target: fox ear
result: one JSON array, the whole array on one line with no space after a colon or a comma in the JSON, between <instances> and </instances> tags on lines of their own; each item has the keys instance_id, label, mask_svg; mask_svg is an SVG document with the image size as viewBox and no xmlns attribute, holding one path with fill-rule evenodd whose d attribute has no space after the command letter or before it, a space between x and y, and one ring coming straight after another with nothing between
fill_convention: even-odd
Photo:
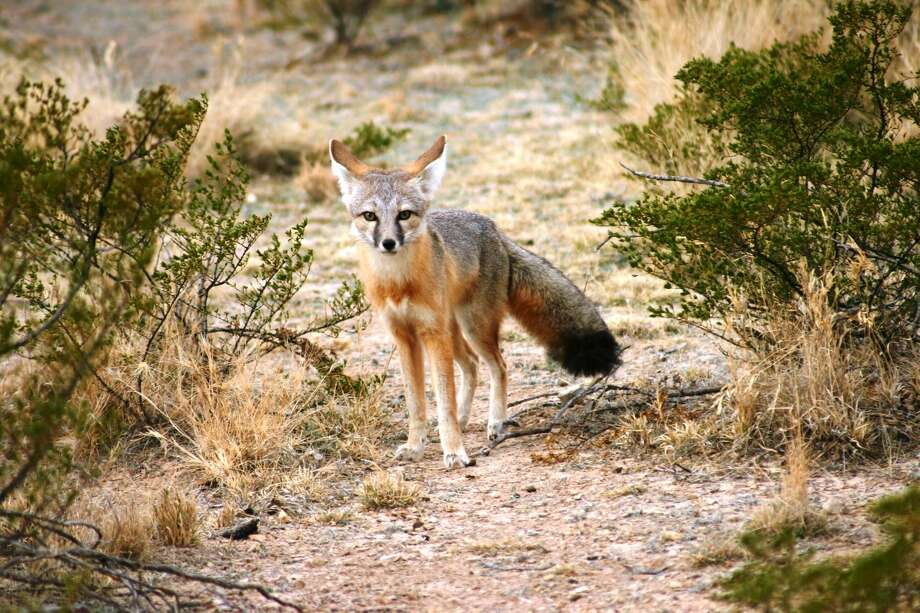
<instances>
[{"instance_id":1,"label":"fox ear","mask_svg":"<svg viewBox=\"0 0 920 613\"><path fill-rule=\"evenodd\" d=\"M370 167L358 160L343 142L332 139L329 144L329 149L332 171L337 180L343 198L347 198L352 193L359 183L361 177L369 171Z\"/></svg>"},{"instance_id":2,"label":"fox ear","mask_svg":"<svg viewBox=\"0 0 920 613\"><path fill-rule=\"evenodd\" d=\"M433 145L414 162L404 169L412 176L411 182L419 187L425 197L432 197L440 185L446 171L447 155L446 137L442 135L437 139Z\"/></svg>"}]
</instances>

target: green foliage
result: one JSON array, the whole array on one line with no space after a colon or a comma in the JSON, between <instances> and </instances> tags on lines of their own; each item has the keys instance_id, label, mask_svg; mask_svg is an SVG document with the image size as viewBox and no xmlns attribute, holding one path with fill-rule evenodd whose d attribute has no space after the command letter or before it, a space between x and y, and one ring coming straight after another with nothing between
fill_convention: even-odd
<instances>
[{"instance_id":1,"label":"green foliage","mask_svg":"<svg viewBox=\"0 0 920 613\"><path fill-rule=\"evenodd\" d=\"M161 229L183 205L174 195L182 189L184 162L206 108L201 99L175 104L167 88L140 94L137 111L129 114L101 140L92 140L77 118L87 103L68 100L60 82L49 84L23 82L0 105L0 367L13 395L0 399L0 506L17 493L28 507L41 510L60 508L69 500L67 489L57 487L61 472L70 466L67 451L57 442L63 430L80 427L83 412L71 400L81 380L95 369L94 360L112 339L111 331L133 320L144 305L132 297L142 284Z\"/></svg>"},{"instance_id":2,"label":"green foliage","mask_svg":"<svg viewBox=\"0 0 920 613\"><path fill-rule=\"evenodd\" d=\"M623 84L622 76L617 65L613 63L608 69L608 73L602 90L596 99L588 99L578 96L578 100L596 110L614 113L618 113L627 107L625 100L626 94L626 90Z\"/></svg>"},{"instance_id":3,"label":"green foliage","mask_svg":"<svg viewBox=\"0 0 920 613\"><path fill-rule=\"evenodd\" d=\"M668 174L703 174L708 172L711 160L723 160L728 153L725 134L717 131L708 132L699 124L699 118L712 112L712 105L703 97L692 90L683 90L675 104L657 104L651 117L643 126L630 123L620 125L615 128L620 148L643 160L656 170Z\"/></svg>"},{"instance_id":4,"label":"green foliage","mask_svg":"<svg viewBox=\"0 0 920 613\"><path fill-rule=\"evenodd\" d=\"M63 509L70 498L62 476L71 467L66 446L59 444L63 432L79 433L87 413L75 400L77 389L91 381L120 402L118 418L103 413L97 425L111 441L119 424L151 421L144 380L163 348L165 330L177 330L218 358L222 368L231 368L234 359L280 347L299 348L311 332L337 333L339 324L367 308L359 285L348 281L330 302L327 312L310 321L308 328L293 330L284 326L292 300L305 283L313 255L305 246L306 219L296 224L282 236L266 236L270 215L244 215L243 208L249 177L237 159L229 133L209 159L210 167L200 179L189 183L184 174L187 157L207 108L206 97L178 104L168 87L140 93L136 110L128 113L98 141L78 122L86 103L68 100L60 84L23 83L0 106L0 372L8 395L0 399L0 515L14 493L32 511ZM105 362L119 339L122 347L141 347L127 376Z\"/></svg>"},{"instance_id":5,"label":"green foliage","mask_svg":"<svg viewBox=\"0 0 920 613\"><path fill-rule=\"evenodd\" d=\"M404 139L410 133L410 128L398 129L385 126L381 128L372 121L368 121L359 126L347 137L343 141L357 157L362 158L371 157L383 152L396 143Z\"/></svg>"},{"instance_id":6,"label":"green foliage","mask_svg":"<svg viewBox=\"0 0 920 613\"><path fill-rule=\"evenodd\" d=\"M659 106L647 125L619 128L621 146L656 165L653 170L675 171L681 168L674 160L686 160L708 149L716 159L704 176L729 186L699 189L684 196L650 188L637 203L615 203L594 222L606 226L630 262L681 290L680 305L653 308L654 314L704 323L731 312L739 295L752 318L751 328L741 333L748 345L762 339L764 330L757 324L804 294L796 273L801 263L818 275L829 274L834 283L828 296L835 311L852 317L882 345L917 333L920 304L920 164L920 89L916 75L892 74L897 38L911 16L910 8L890 0L852 1L836 3L831 46L823 51L815 34L756 53L733 47L718 61L700 57L686 64L676 76L685 86L676 103ZM689 129L695 120L702 129Z\"/></svg>"},{"instance_id":7,"label":"green foliage","mask_svg":"<svg viewBox=\"0 0 920 613\"><path fill-rule=\"evenodd\" d=\"M827 611L912 611L920 606L920 490L915 484L900 492L877 501L872 509L887 536L887 542L849 558L814 561L814 551L797 553L795 536L789 530L772 539L757 533L744 534L741 541L754 559L732 574L723 584L725 598L743 604L769 610L810 612Z\"/></svg>"}]
</instances>

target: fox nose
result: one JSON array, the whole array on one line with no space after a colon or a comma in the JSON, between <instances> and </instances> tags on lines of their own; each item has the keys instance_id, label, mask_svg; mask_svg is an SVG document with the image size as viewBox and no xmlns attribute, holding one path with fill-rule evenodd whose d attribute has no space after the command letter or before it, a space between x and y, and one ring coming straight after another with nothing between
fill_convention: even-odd
<instances>
[{"instance_id":1,"label":"fox nose","mask_svg":"<svg viewBox=\"0 0 920 613\"><path fill-rule=\"evenodd\" d=\"M389 239L385 239L381 242L381 246L387 251L393 251L396 246L396 241L388 238Z\"/></svg>"}]
</instances>

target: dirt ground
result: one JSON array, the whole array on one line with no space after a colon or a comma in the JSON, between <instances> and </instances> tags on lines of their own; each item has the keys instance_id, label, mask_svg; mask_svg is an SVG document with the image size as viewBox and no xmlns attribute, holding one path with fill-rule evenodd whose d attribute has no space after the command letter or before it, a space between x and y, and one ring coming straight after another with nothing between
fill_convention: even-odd
<instances>
[{"instance_id":1,"label":"dirt ground","mask_svg":"<svg viewBox=\"0 0 920 613\"><path fill-rule=\"evenodd\" d=\"M547 464L533 459L546 445L539 437L508 441L467 469L446 472L436 441L419 464L380 463L420 487L424 497L413 506L397 511L363 511L354 496L362 475L374 466L345 469L331 499L260 509L261 530L245 541L227 541L208 528L199 548L160 551L157 555L199 571L263 584L309 610L410 610L415 611L542 610L705 611L727 609L712 586L731 566L695 566L695 553L739 531L754 511L777 492L780 467L776 459L727 465L717 461L671 464L663 456L592 447L561 463ZM702 334L647 316L647 306L672 299L657 281L627 268L616 251L594 249L606 233L588 223L611 197L635 198L642 187L623 178L611 142L612 119L578 102L578 96L595 96L603 84L603 53L552 37L532 43L489 30L473 41L440 16L404 26L384 19L367 34L375 42L400 33L404 42L392 49L313 61L311 44L288 32L245 31L242 81L275 83L272 114L294 121L316 143L342 136L367 119L412 129L408 138L383 156L383 162L414 159L440 133L447 133L451 146L448 172L438 203L488 213L506 233L557 264L599 304L614 333L628 348L616 382L687 380L703 386L725 382L728 370L720 347ZM51 53L79 54L117 39L137 87L166 79L192 94L216 62L214 48L239 40L229 2L202 2L199 17L190 21L184 3L98 2L21 3L5 17L21 36L39 37ZM317 255L308 289L299 300L305 314L319 308L352 269L356 258L346 215L338 203L309 204L293 180L261 177L254 182L248 208L253 212L273 211L275 228L284 229L305 213L311 220L310 242ZM917 457L886 466L820 469L811 482L812 501L829 515L829 532L808 542L822 553L844 551L873 542L878 530L866 520L865 503L902 486L917 469ZM348 360L354 375L388 374L384 398L404 424L400 383L392 345L371 315L366 315L335 339L316 339ZM541 352L513 325L503 334L512 400L569 386L574 381L544 361ZM486 382L481 382L466 445L472 452L485 445ZM170 470L153 461L144 468L121 469L122 478L141 488ZM214 607L268 608L263 600L207 593ZM321 523L328 511L341 510L344 526ZM220 505L201 493L210 524ZM212 15L227 11L226 24Z\"/></svg>"}]
</instances>

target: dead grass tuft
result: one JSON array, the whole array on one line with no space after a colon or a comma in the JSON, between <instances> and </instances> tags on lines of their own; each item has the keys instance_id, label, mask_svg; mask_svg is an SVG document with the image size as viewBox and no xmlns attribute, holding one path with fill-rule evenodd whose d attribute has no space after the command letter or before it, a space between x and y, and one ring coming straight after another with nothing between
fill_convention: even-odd
<instances>
[{"instance_id":1,"label":"dead grass tuft","mask_svg":"<svg viewBox=\"0 0 920 613\"><path fill-rule=\"evenodd\" d=\"M127 504L120 508L111 508L99 524L103 535L103 549L111 555L142 561L148 558L152 548L153 527L150 515L145 505Z\"/></svg>"},{"instance_id":2,"label":"dead grass tuft","mask_svg":"<svg viewBox=\"0 0 920 613\"><path fill-rule=\"evenodd\" d=\"M335 509L322 512L316 516L314 521L319 524L334 526L343 526L353 522L355 517L353 512L349 509Z\"/></svg>"},{"instance_id":3,"label":"dead grass tuft","mask_svg":"<svg viewBox=\"0 0 920 613\"><path fill-rule=\"evenodd\" d=\"M199 521L196 503L192 497L182 491L166 488L161 493L153 505L152 510L153 523L158 540L164 544L177 547L190 547L198 543L198 533Z\"/></svg>"},{"instance_id":4,"label":"dead grass tuft","mask_svg":"<svg viewBox=\"0 0 920 613\"><path fill-rule=\"evenodd\" d=\"M399 508L410 506L416 502L421 494L420 489L415 485L406 481L402 475L388 472L382 470L378 470L365 478L358 491L358 497L363 507L367 510L375 510Z\"/></svg>"},{"instance_id":5,"label":"dead grass tuft","mask_svg":"<svg viewBox=\"0 0 920 613\"><path fill-rule=\"evenodd\" d=\"M719 534L702 541L698 547L690 553L690 561L695 568L701 568L711 566L720 566L733 561L744 559L747 555L746 551L740 544L737 535Z\"/></svg>"},{"instance_id":6,"label":"dead grass tuft","mask_svg":"<svg viewBox=\"0 0 920 613\"><path fill-rule=\"evenodd\" d=\"M799 435L787 446L786 455L786 465L779 494L774 500L755 512L747 526L749 530L774 534L787 530L791 530L798 535L818 534L826 527L826 517L811 505L808 495L809 461L807 446Z\"/></svg>"},{"instance_id":7,"label":"dead grass tuft","mask_svg":"<svg viewBox=\"0 0 920 613\"><path fill-rule=\"evenodd\" d=\"M308 164L304 164L296 180L296 185L304 191L309 201L315 203L329 202L337 198L339 193L335 178L332 174L328 164L324 162L316 162Z\"/></svg>"},{"instance_id":8,"label":"dead grass tuft","mask_svg":"<svg viewBox=\"0 0 920 613\"><path fill-rule=\"evenodd\" d=\"M740 444L773 449L781 448L800 434L811 448L834 459L846 455L883 454L893 452L896 445L895 437L910 440L917 431L917 417L901 407L911 389L915 360L893 361L880 353L870 340L852 338L848 319L832 310L828 296L832 280L801 272L805 295L793 311L777 309L776 315L766 326L765 333L770 349L734 357L731 363L731 382L720 400L720 412L733 416L730 425ZM729 329L746 327L748 320L742 306L728 322Z\"/></svg>"}]
</instances>

